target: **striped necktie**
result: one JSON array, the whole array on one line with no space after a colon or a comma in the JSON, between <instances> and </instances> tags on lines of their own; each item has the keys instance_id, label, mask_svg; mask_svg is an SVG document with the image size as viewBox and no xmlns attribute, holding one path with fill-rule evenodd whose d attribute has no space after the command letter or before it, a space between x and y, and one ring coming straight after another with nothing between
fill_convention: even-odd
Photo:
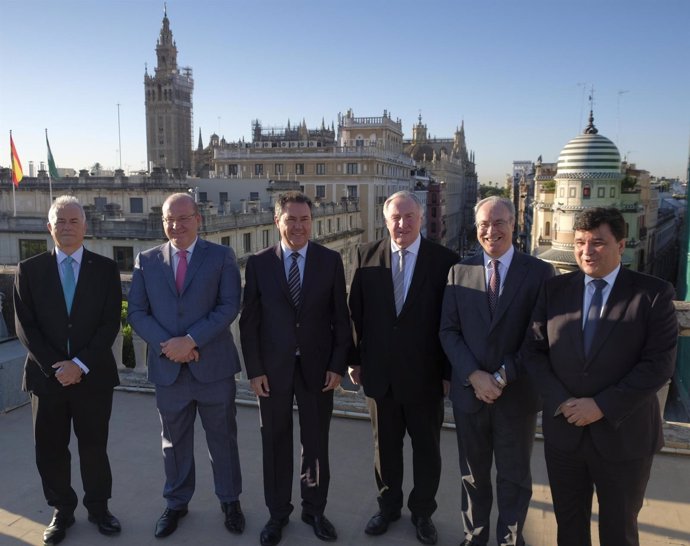
<instances>
[{"instance_id":1,"label":"striped necktie","mask_svg":"<svg viewBox=\"0 0 690 546\"><path fill-rule=\"evenodd\" d=\"M301 284L298 263L299 253L294 251L291 255L292 262L289 269L288 278L288 285L291 297L295 307L298 307L300 302L301 288Z\"/></svg>"},{"instance_id":2,"label":"striped necktie","mask_svg":"<svg viewBox=\"0 0 690 546\"><path fill-rule=\"evenodd\" d=\"M400 249L398 252L399 257L398 262L398 267L394 269L393 279L396 314L399 315L403 307L405 298L405 257L408 253L408 251L404 249Z\"/></svg>"}]
</instances>

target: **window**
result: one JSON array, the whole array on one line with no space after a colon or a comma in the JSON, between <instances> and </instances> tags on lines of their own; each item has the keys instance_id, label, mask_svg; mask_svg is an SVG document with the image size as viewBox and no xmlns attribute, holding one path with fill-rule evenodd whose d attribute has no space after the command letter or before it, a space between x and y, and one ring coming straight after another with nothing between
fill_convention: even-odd
<instances>
[{"instance_id":1,"label":"window","mask_svg":"<svg viewBox=\"0 0 690 546\"><path fill-rule=\"evenodd\" d=\"M358 174L358 164L356 163L347 163L346 166L346 173L349 174Z\"/></svg>"},{"instance_id":2,"label":"window","mask_svg":"<svg viewBox=\"0 0 690 546\"><path fill-rule=\"evenodd\" d=\"M207 192L201 192L201 190L198 194L198 196L199 202L204 203L208 202L208 199Z\"/></svg>"},{"instance_id":3,"label":"window","mask_svg":"<svg viewBox=\"0 0 690 546\"><path fill-rule=\"evenodd\" d=\"M134 198L130 198L130 212L133 213L143 213L143 198L137 197L132 197Z\"/></svg>"},{"instance_id":4,"label":"window","mask_svg":"<svg viewBox=\"0 0 690 546\"><path fill-rule=\"evenodd\" d=\"M128 246L113 246L113 259L117 264L120 271L132 271L134 266L134 259L133 248Z\"/></svg>"},{"instance_id":5,"label":"window","mask_svg":"<svg viewBox=\"0 0 690 546\"><path fill-rule=\"evenodd\" d=\"M332 221L333 220L329 219L327 221L327 233L332 233Z\"/></svg>"},{"instance_id":6,"label":"window","mask_svg":"<svg viewBox=\"0 0 690 546\"><path fill-rule=\"evenodd\" d=\"M47 251L47 244L46 240L19 239L19 250L20 260L23 260L45 251Z\"/></svg>"},{"instance_id":7,"label":"window","mask_svg":"<svg viewBox=\"0 0 690 546\"><path fill-rule=\"evenodd\" d=\"M574 187L570 187L569 190L569 198L575 198L576 196L576 188Z\"/></svg>"},{"instance_id":8,"label":"window","mask_svg":"<svg viewBox=\"0 0 690 546\"><path fill-rule=\"evenodd\" d=\"M94 200L94 204L97 211L105 211L106 206L107 202L107 198L103 197L95 197Z\"/></svg>"},{"instance_id":9,"label":"window","mask_svg":"<svg viewBox=\"0 0 690 546\"><path fill-rule=\"evenodd\" d=\"M264 175L263 174L263 164L255 164L254 167L254 174L258 176Z\"/></svg>"},{"instance_id":10,"label":"window","mask_svg":"<svg viewBox=\"0 0 690 546\"><path fill-rule=\"evenodd\" d=\"M270 242L270 230L266 229L262 231L262 246L263 248L267 248L269 246Z\"/></svg>"},{"instance_id":11,"label":"window","mask_svg":"<svg viewBox=\"0 0 690 546\"><path fill-rule=\"evenodd\" d=\"M320 219L317 223L317 235L320 236L323 234L323 223Z\"/></svg>"},{"instance_id":12,"label":"window","mask_svg":"<svg viewBox=\"0 0 690 546\"><path fill-rule=\"evenodd\" d=\"M324 163L317 163L316 166L316 174L319 175L325 175L326 173L326 164Z\"/></svg>"},{"instance_id":13,"label":"window","mask_svg":"<svg viewBox=\"0 0 690 546\"><path fill-rule=\"evenodd\" d=\"M547 221L545 224L545 227L544 234L547 237L551 236L550 235L550 222Z\"/></svg>"},{"instance_id":14,"label":"window","mask_svg":"<svg viewBox=\"0 0 690 546\"><path fill-rule=\"evenodd\" d=\"M357 198L358 196L358 187L355 185L351 185L347 186L347 194L348 198Z\"/></svg>"},{"instance_id":15,"label":"window","mask_svg":"<svg viewBox=\"0 0 690 546\"><path fill-rule=\"evenodd\" d=\"M337 232L340 232L341 230L341 220L339 216L336 220L336 224Z\"/></svg>"},{"instance_id":16,"label":"window","mask_svg":"<svg viewBox=\"0 0 690 546\"><path fill-rule=\"evenodd\" d=\"M325 199L325 185L317 185L316 188L316 198L319 199Z\"/></svg>"},{"instance_id":17,"label":"window","mask_svg":"<svg viewBox=\"0 0 690 546\"><path fill-rule=\"evenodd\" d=\"M304 163L299 163L295 164L295 174L298 175L304 175Z\"/></svg>"},{"instance_id":18,"label":"window","mask_svg":"<svg viewBox=\"0 0 690 546\"><path fill-rule=\"evenodd\" d=\"M583 199L590 199L591 195L591 186L588 184L583 186Z\"/></svg>"},{"instance_id":19,"label":"window","mask_svg":"<svg viewBox=\"0 0 690 546\"><path fill-rule=\"evenodd\" d=\"M274 174L277 175L283 175L283 164L281 163L276 163L274 166Z\"/></svg>"},{"instance_id":20,"label":"window","mask_svg":"<svg viewBox=\"0 0 690 546\"><path fill-rule=\"evenodd\" d=\"M221 245L228 247L230 246L230 237L228 236L224 236L222 237L221 238Z\"/></svg>"},{"instance_id":21,"label":"window","mask_svg":"<svg viewBox=\"0 0 690 546\"><path fill-rule=\"evenodd\" d=\"M614 199L616 194L615 187L611 187L610 190L610 197Z\"/></svg>"},{"instance_id":22,"label":"window","mask_svg":"<svg viewBox=\"0 0 690 546\"><path fill-rule=\"evenodd\" d=\"M219 202L221 206L225 204L228 200L228 192L219 192Z\"/></svg>"},{"instance_id":23,"label":"window","mask_svg":"<svg viewBox=\"0 0 690 546\"><path fill-rule=\"evenodd\" d=\"M231 175L238 175L238 164L232 164L228 165L228 174Z\"/></svg>"},{"instance_id":24,"label":"window","mask_svg":"<svg viewBox=\"0 0 690 546\"><path fill-rule=\"evenodd\" d=\"M251 240L251 233L244 233L243 236L243 249L244 253L249 253L252 251Z\"/></svg>"},{"instance_id":25,"label":"window","mask_svg":"<svg viewBox=\"0 0 690 546\"><path fill-rule=\"evenodd\" d=\"M597 196L599 198L605 198L605 188L601 187L599 189L598 187Z\"/></svg>"},{"instance_id":26,"label":"window","mask_svg":"<svg viewBox=\"0 0 690 546\"><path fill-rule=\"evenodd\" d=\"M560 187L559 190L559 198L564 198L565 194L565 189L564 187Z\"/></svg>"},{"instance_id":27,"label":"window","mask_svg":"<svg viewBox=\"0 0 690 546\"><path fill-rule=\"evenodd\" d=\"M253 192L250 192L250 200L254 201L258 201L259 199L259 192L255 191L251 191Z\"/></svg>"}]
</instances>

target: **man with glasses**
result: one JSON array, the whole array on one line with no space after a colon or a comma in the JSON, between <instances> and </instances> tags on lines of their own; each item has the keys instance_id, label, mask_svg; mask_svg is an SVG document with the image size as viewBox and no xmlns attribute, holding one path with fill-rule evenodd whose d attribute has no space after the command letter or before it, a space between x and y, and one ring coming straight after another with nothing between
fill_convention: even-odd
<instances>
[{"instance_id":1,"label":"man with glasses","mask_svg":"<svg viewBox=\"0 0 690 546\"><path fill-rule=\"evenodd\" d=\"M512 244L515 210L509 199L494 196L479 201L475 207L477 239L484 251L461 262L450 270L444 298L440 332L441 341L452 366L452 383L449 397L453 403L462 480L461 503L465 538L461 545L487 545L489 537L489 527L493 496L491 478L492 460L496 465L496 486L498 513L496 524L496 541L498 545L524 546L523 527L532 493L530 462L539 405L537 394L524 367L519 350L543 281L555 275L552 265L515 250Z\"/></svg>"},{"instance_id":2,"label":"man with glasses","mask_svg":"<svg viewBox=\"0 0 690 546\"><path fill-rule=\"evenodd\" d=\"M163 493L168 505L156 524L155 537L166 537L176 530L179 519L186 515L195 485L193 432L197 411L204 427L213 471L215 492L220 501L227 529L234 534L243 533L245 521L240 505L241 479L237 439L235 396L236 388L234 375L240 371L239 358L229 327L239 313L241 281L235 255L231 248L211 243L197 236L202 220L196 203L189 194L177 193L168 197L162 207L164 230L169 242L138 254L129 295L129 322L148 345L148 378L156 387L156 401L162 426L162 439L166 480Z\"/></svg>"}]
</instances>

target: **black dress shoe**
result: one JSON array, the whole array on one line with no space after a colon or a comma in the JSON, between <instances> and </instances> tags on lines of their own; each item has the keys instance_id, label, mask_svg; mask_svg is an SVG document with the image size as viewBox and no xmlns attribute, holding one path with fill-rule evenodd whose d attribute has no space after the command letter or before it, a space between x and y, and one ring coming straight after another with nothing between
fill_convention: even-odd
<instances>
[{"instance_id":1,"label":"black dress shoe","mask_svg":"<svg viewBox=\"0 0 690 546\"><path fill-rule=\"evenodd\" d=\"M388 529L389 524L400 519L401 516L399 512L392 514L385 515L379 510L368 522L365 528L365 533L369 535L380 535L385 533Z\"/></svg>"},{"instance_id":2,"label":"black dress shoe","mask_svg":"<svg viewBox=\"0 0 690 546\"><path fill-rule=\"evenodd\" d=\"M179 519L185 516L188 512L187 508L185 508L178 510L167 508L157 522L154 535L158 538L166 537L172 534L177 528Z\"/></svg>"},{"instance_id":3,"label":"black dress shoe","mask_svg":"<svg viewBox=\"0 0 690 546\"><path fill-rule=\"evenodd\" d=\"M436 529L430 517L417 516L412 513L411 520L416 528L416 535L418 540L424 544L432 545L436 544L438 538Z\"/></svg>"},{"instance_id":4,"label":"black dress shoe","mask_svg":"<svg viewBox=\"0 0 690 546\"><path fill-rule=\"evenodd\" d=\"M286 526L289 521L289 517L280 518L280 519L271 517L266 524L260 534L260 542L261 546L275 546L282 540L282 528Z\"/></svg>"},{"instance_id":5,"label":"black dress shoe","mask_svg":"<svg viewBox=\"0 0 690 546\"><path fill-rule=\"evenodd\" d=\"M221 507L225 515L225 527L231 532L235 534L240 534L244 531L245 525L245 518L241 509L240 502L238 501L234 501L229 503L221 503Z\"/></svg>"},{"instance_id":6,"label":"black dress shoe","mask_svg":"<svg viewBox=\"0 0 690 546\"><path fill-rule=\"evenodd\" d=\"M61 542L66 536L66 530L75 523L75 519L73 513L68 514L64 514L56 511L49 525L45 530L43 534L43 541L45 546L52 546Z\"/></svg>"},{"instance_id":7,"label":"black dress shoe","mask_svg":"<svg viewBox=\"0 0 690 546\"><path fill-rule=\"evenodd\" d=\"M301 520L313 527L315 536L321 540L330 542L337 540L337 533L332 523L323 514L319 515L314 515L302 512Z\"/></svg>"},{"instance_id":8,"label":"black dress shoe","mask_svg":"<svg viewBox=\"0 0 690 546\"><path fill-rule=\"evenodd\" d=\"M106 535L113 535L121 532L121 526L119 521L110 511L106 510L103 514L99 515L89 513L88 517L88 521L96 524L100 533Z\"/></svg>"}]
</instances>

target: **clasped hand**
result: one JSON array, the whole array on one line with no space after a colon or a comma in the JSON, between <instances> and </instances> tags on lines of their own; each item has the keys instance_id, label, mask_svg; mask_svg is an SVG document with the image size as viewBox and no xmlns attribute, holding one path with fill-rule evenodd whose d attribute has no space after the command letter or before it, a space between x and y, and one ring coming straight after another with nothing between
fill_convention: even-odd
<instances>
[{"instance_id":1,"label":"clasped hand","mask_svg":"<svg viewBox=\"0 0 690 546\"><path fill-rule=\"evenodd\" d=\"M83 374L82 369L75 363L71 360L66 360L64 361L60 361L54 364L52 368L56 369L55 376L59 383L64 387L80 383Z\"/></svg>"},{"instance_id":2,"label":"clasped hand","mask_svg":"<svg viewBox=\"0 0 690 546\"><path fill-rule=\"evenodd\" d=\"M198 362L199 358L199 353L192 339L188 336L181 336L179 337L175 337L161 343L161 352L170 360L177 363Z\"/></svg>"}]
</instances>

